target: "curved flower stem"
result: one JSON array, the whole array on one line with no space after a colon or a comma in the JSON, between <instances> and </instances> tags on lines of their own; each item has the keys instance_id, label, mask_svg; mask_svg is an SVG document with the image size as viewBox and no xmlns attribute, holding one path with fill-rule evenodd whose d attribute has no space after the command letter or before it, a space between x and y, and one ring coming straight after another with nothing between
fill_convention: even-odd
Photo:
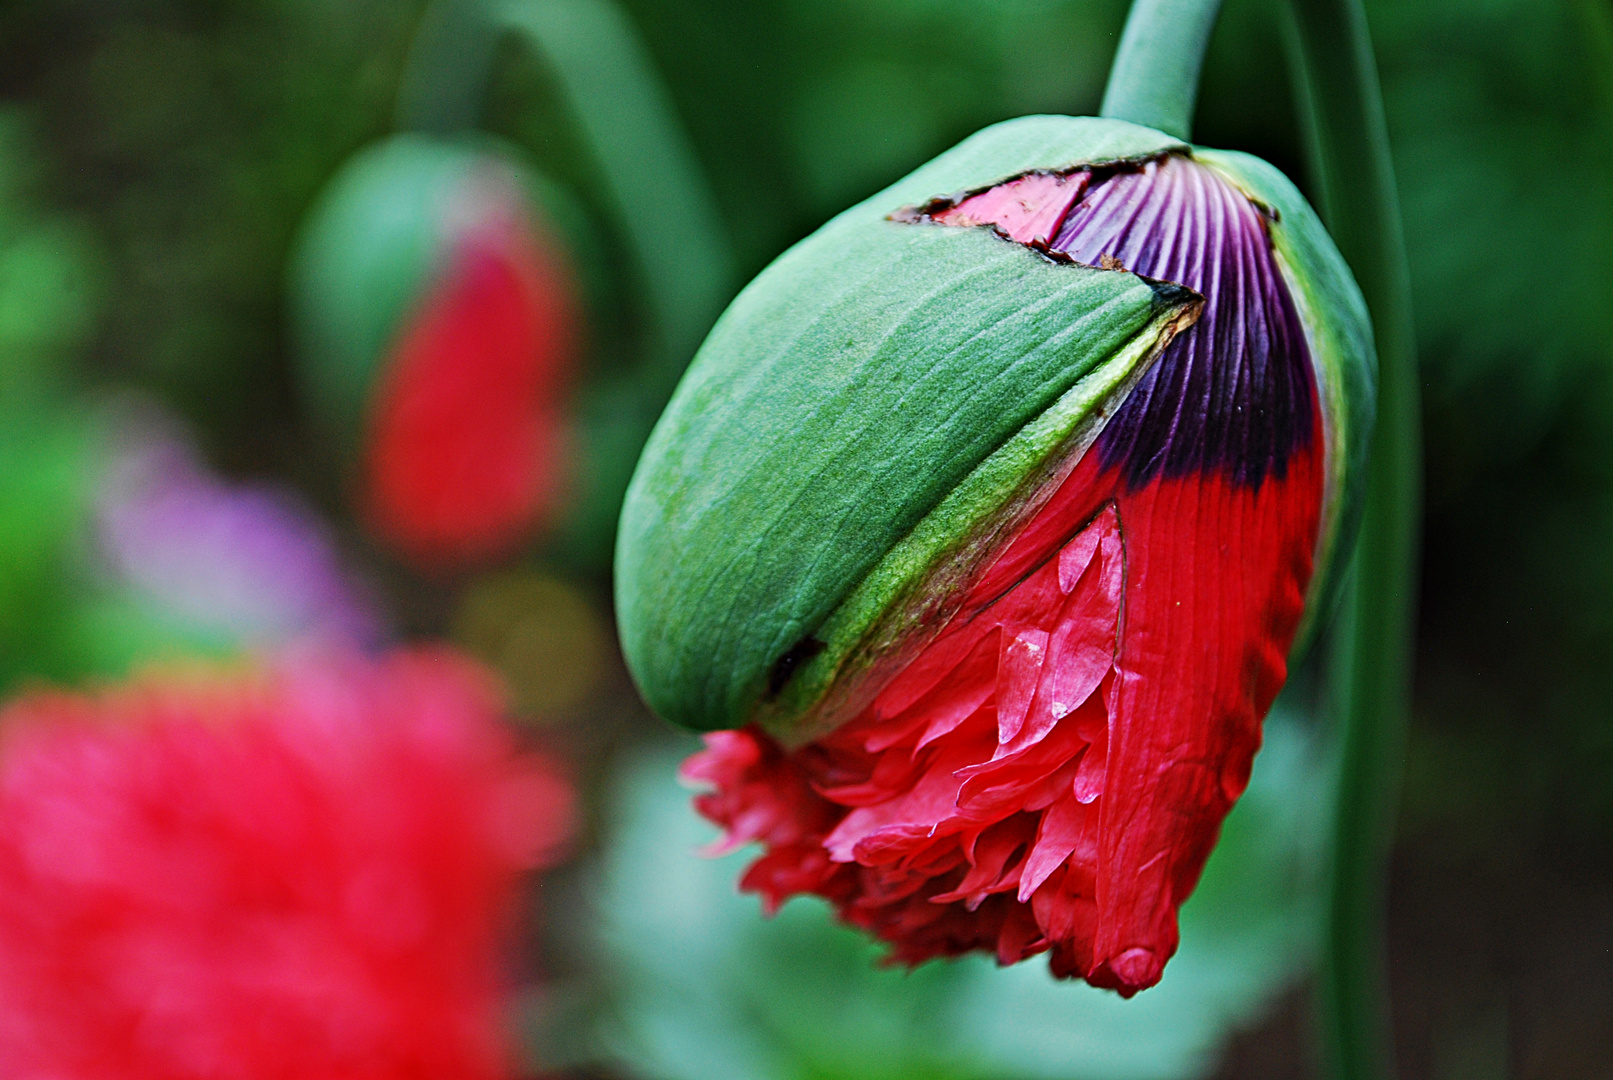
<instances>
[{"instance_id":1,"label":"curved flower stem","mask_svg":"<svg viewBox=\"0 0 1613 1080\"><path fill-rule=\"evenodd\" d=\"M1322 993L1328 1070L1338 1080L1384 1078L1392 1075L1382 934L1385 865L1389 853L1408 709L1416 586L1421 478L1419 387L1402 229L1375 62L1361 0L1292 0L1292 33L1302 110L1307 115L1314 171L1320 184L1323 218L1358 280L1372 317L1379 360L1378 403L1362 524L1334 662L1340 722L1340 770Z\"/></svg>"},{"instance_id":2,"label":"curved flower stem","mask_svg":"<svg viewBox=\"0 0 1613 1080\"><path fill-rule=\"evenodd\" d=\"M399 129L445 135L476 127L482 117L486 90L500 33L490 18L485 0L434 0L422 14L406 62L396 102L395 123Z\"/></svg>"},{"instance_id":3,"label":"curved flower stem","mask_svg":"<svg viewBox=\"0 0 1613 1080\"><path fill-rule=\"evenodd\" d=\"M548 66L598 170L607 203L639 265L661 343L649 368L637 374L656 400L653 416L729 295L732 261L717 206L649 55L621 10L607 0L435 0L423 17L399 96L399 127L445 133L472 127L479 121L496 46L508 34L531 47Z\"/></svg>"},{"instance_id":4,"label":"curved flower stem","mask_svg":"<svg viewBox=\"0 0 1613 1080\"><path fill-rule=\"evenodd\" d=\"M1203 60L1221 0L1134 0L1113 63L1099 115L1146 125L1184 140L1189 138Z\"/></svg>"}]
</instances>

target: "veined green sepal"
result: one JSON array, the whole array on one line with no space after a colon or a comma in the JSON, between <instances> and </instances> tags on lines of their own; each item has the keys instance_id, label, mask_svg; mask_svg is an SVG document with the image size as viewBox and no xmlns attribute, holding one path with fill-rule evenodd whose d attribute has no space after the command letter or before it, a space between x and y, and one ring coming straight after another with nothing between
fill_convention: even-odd
<instances>
[{"instance_id":1,"label":"veined green sepal","mask_svg":"<svg viewBox=\"0 0 1613 1080\"><path fill-rule=\"evenodd\" d=\"M618 617L627 661L649 704L666 719L702 730L760 722L787 745L813 738L855 714L946 620L984 559L1035 512L1100 431L1106 418L1177 332L1197 318L1199 297L1183 287L1063 261L993 229L935 226L911 208L948 205L1017 177L1188 154L1221 174L1265 210L1268 235L1304 328L1320 395L1326 469L1316 563L1296 652L1329 606L1358 513L1359 483L1371 422L1375 364L1369 323L1352 277L1302 196L1274 168L1246 155L1190 148L1158 132L1119 121L1029 116L988 128L827 225L777 260L731 306L702 349L646 448L624 506L617 552Z\"/></svg>"}]
</instances>

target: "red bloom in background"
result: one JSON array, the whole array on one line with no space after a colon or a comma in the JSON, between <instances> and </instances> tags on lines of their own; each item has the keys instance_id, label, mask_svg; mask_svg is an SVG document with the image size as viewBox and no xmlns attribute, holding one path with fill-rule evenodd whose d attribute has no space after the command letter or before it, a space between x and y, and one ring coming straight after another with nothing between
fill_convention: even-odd
<instances>
[{"instance_id":1,"label":"red bloom in background","mask_svg":"<svg viewBox=\"0 0 1613 1080\"><path fill-rule=\"evenodd\" d=\"M1049 254L1187 285L1207 298L1200 320L1175 338L1064 474L1048 481L1040 507L973 581L958 612L855 718L812 743L787 751L757 728L707 735L707 748L686 762L685 777L715 787L695 800L698 810L727 830L729 845L760 840L767 848L741 882L773 908L795 893L814 893L833 901L842 917L891 943L893 959L911 964L981 948L1008 964L1048 950L1053 971L1130 995L1157 982L1178 944L1177 910L1193 889L1226 814L1247 783L1263 717L1286 677L1286 662L1311 580L1324 495L1323 416L1303 325L1274 256L1261 209L1216 171L1175 154L1132 169L1084 169L1023 177L925 214L926 225L984 226Z\"/></svg>"},{"instance_id":2,"label":"red bloom in background","mask_svg":"<svg viewBox=\"0 0 1613 1080\"><path fill-rule=\"evenodd\" d=\"M516 753L501 722L496 688L482 670L447 652L409 651L379 661L294 656L254 673L152 675L94 696L49 692L27 695L0 716L0 1075L26 1080L251 1080L493 1078L507 1076L499 950L520 872L552 860L570 830L571 790L549 761Z\"/></svg>"},{"instance_id":3,"label":"red bloom in background","mask_svg":"<svg viewBox=\"0 0 1613 1080\"><path fill-rule=\"evenodd\" d=\"M450 236L443 269L414 305L387 356L371 408L364 476L365 510L373 529L403 552L426 564L471 561L505 553L546 522L560 495L564 459L564 399L577 348L577 307L570 269L561 254L520 213L512 192L489 192L470 200L476 212Z\"/></svg>"}]
</instances>

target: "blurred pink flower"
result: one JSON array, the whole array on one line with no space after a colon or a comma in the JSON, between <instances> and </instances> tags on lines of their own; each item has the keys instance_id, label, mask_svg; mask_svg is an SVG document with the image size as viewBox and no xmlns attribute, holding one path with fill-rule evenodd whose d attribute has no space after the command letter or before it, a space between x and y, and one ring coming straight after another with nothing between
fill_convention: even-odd
<instances>
[{"instance_id":1,"label":"blurred pink flower","mask_svg":"<svg viewBox=\"0 0 1613 1080\"><path fill-rule=\"evenodd\" d=\"M12 1080L418 1080L477 1080L507 1076L500 947L517 896L518 872L552 862L571 831L572 792L552 762L517 751L501 722L497 687L483 670L447 651L406 650L379 660L295 653L253 669L160 671L94 695L36 691L0 712L0 1074Z\"/></svg>"},{"instance_id":2,"label":"blurred pink flower","mask_svg":"<svg viewBox=\"0 0 1613 1080\"><path fill-rule=\"evenodd\" d=\"M265 484L230 484L208 470L179 423L158 409L138 402L127 405L112 418L110 456L95 502L95 542L108 576L151 608L186 625L222 634L243 645L277 645L307 635L371 645L384 636L383 622L368 591L342 566L330 528L289 489Z\"/></svg>"}]
</instances>

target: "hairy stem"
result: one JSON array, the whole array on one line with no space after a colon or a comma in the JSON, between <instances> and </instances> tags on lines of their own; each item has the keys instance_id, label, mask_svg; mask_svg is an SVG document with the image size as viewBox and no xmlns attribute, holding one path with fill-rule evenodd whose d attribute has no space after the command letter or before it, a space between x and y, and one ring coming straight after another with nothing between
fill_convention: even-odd
<instances>
[{"instance_id":1,"label":"hairy stem","mask_svg":"<svg viewBox=\"0 0 1613 1080\"><path fill-rule=\"evenodd\" d=\"M1189 139L1203 60L1221 0L1134 0L1114 59L1099 115L1143 124L1184 140Z\"/></svg>"},{"instance_id":2,"label":"hairy stem","mask_svg":"<svg viewBox=\"0 0 1613 1080\"><path fill-rule=\"evenodd\" d=\"M1372 317L1379 361L1378 401L1363 518L1335 661L1341 759L1321 996L1327 1069L1338 1080L1381 1080L1393 1075L1382 930L1386 863L1390 849L1408 712L1417 579L1421 474L1419 383L1401 222L1376 67L1361 0L1292 0L1291 39L1323 217L1360 284Z\"/></svg>"}]
</instances>

